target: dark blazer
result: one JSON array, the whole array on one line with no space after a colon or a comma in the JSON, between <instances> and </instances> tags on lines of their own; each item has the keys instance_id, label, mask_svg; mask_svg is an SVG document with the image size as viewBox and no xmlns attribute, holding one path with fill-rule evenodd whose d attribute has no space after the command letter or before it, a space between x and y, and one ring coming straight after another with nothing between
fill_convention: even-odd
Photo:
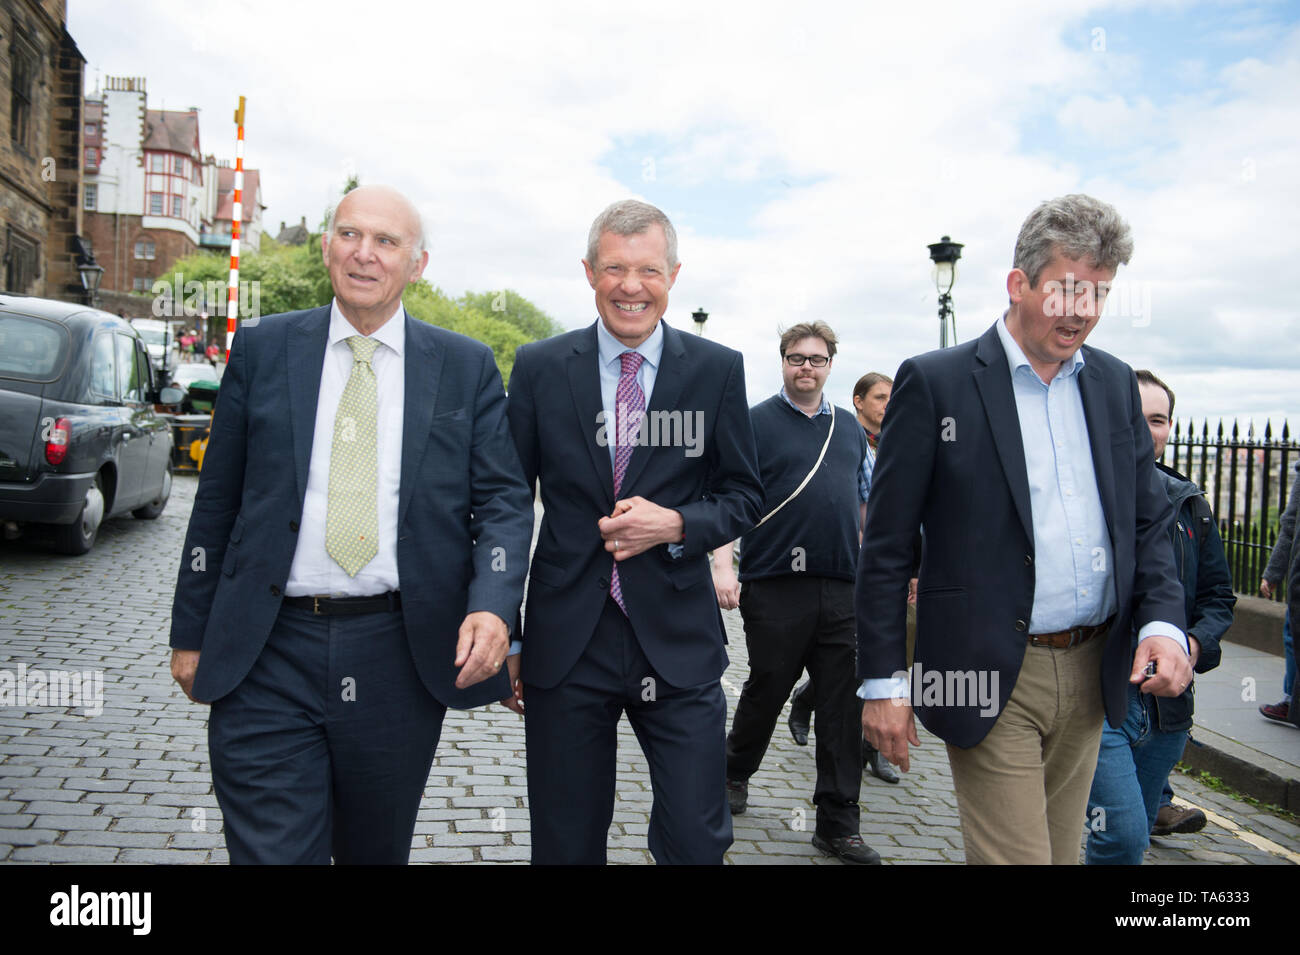
<instances>
[{"instance_id":1,"label":"dark blazer","mask_svg":"<svg viewBox=\"0 0 1300 955\"><path fill-rule=\"evenodd\" d=\"M856 600L860 678L886 678L905 669L906 586L912 571L913 537L919 525L925 533L918 591L915 659L927 671L997 671L997 714L1002 710L1014 686L1025 652L1035 581L1030 495L1018 415L1006 355L994 326L975 341L908 359L899 368L880 440L857 579ZM1112 725L1120 726L1126 713L1131 627L1162 619L1184 629L1183 594L1175 570L1167 532L1173 508L1154 466L1153 447L1132 369L1107 353L1084 345L1079 385L1101 503L1113 550L1117 611L1100 674L1107 715ZM970 748L987 735L997 716L979 716L980 706L925 706L914 688L912 701L923 724L944 741Z\"/></svg>"},{"instance_id":2,"label":"dark blazer","mask_svg":"<svg viewBox=\"0 0 1300 955\"><path fill-rule=\"evenodd\" d=\"M405 630L417 670L428 691L444 705L464 708L502 699L510 694L506 672L463 690L456 689L454 660L459 626L467 612L492 611L509 623L517 618L533 524L532 497L521 478L505 415L505 396L491 350L480 343L405 315L405 393L398 518L397 562ZM213 702L237 687L259 656L279 611L295 548L306 488L331 310L327 307L270 316L237 331L220 390L177 583L170 640L172 648L202 650L193 689L196 699Z\"/></svg>"},{"instance_id":3,"label":"dark blazer","mask_svg":"<svg viewBox=\"0 0 1300 955\"><path fill-rule=\"evenodd\" d=\"M726 666L725 636L705 552L739 537L757 522L763 500L740 353L698 336L682 334L664 323L663 354L646 410L702 413L701 454L688 457L684 447L636 447L618 497L638 496L683 514L684 552L675 560L663 544L620 563L619 575L630 622L651 665L671 686L690 687L719 679ZM602 409L595 325L521 347L517 351L510 384L509 420L528 487L540 477L544 515L531 567L523 633L522 671L526 682L544 688L556 686L573 667L593 633L609 591L612 560L599 534L598 519L611 514L615 501L609 447L599 445L597 418Z\"/></svg>"}]
</instances>

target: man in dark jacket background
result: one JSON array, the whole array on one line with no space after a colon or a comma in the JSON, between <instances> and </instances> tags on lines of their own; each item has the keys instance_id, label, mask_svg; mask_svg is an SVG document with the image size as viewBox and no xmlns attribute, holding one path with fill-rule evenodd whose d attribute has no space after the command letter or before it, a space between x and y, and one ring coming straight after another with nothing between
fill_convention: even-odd
<instances>
[{"instance_id":1,"label":"man in dark jacket background","mask_svg":"<svg viewBox=\"0 0 1300 955\"><path fill-rule=\"evenodd\" d=\"M1119 728L1106 721L1088 803L1086 859L1087 864L1141 864L1170 771L1181 756L1192 723L1193 684L1177 697L1158 698L1130 685L1127 718ZM1176 566L1184 589L1189 649L1195 672L1204 673L1218 666L1221 657L1220 640L1231 624L1235 599L1223 544L1202 490L1172 469L1156 463L1175 511L1170 530ZM1144 416L1151 434L1158 463L1169 436L1175 394L1149 370L1136 371ZM1195 831L1205 825L1204 814L1192 809L1200 824L1175 831Z\"/></svg>"}]
</instances>

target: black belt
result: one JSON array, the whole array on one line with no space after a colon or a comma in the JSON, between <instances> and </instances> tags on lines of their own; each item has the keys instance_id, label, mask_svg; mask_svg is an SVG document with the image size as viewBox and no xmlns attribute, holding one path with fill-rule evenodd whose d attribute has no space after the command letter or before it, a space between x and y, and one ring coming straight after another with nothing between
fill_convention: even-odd
<instances>
[{"instance_id":1,"label":"black belt","mask_svg":"<svg viewBox=\"0 0 1300 955\"><path fill-rule=\"evenodd\" d=\"M401 607L400 591L394 591L373 596L351 597L307 596L285 598L282 604L311 612L316 615L347 615L399 611Z\"/></svg>"}]
</instances>

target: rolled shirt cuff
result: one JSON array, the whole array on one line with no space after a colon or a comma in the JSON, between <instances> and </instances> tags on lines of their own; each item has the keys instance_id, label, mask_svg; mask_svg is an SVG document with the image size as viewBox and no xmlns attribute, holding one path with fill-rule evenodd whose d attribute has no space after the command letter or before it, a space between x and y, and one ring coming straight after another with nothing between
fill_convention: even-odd
<instances>
[{"instance_id":1,"label":"rolled shirt cuff","mask_svg":"<svg viewBox=\"0 0 1300 955\"><path fill-rule=\"evenodd\" d=\"M511 641L508 653L508 656L514 656L520 654L522 650L522 641L516 639Z\"/></svg>"},{"instance_id":2,"label":"rolled shirt cuff","mask_svg":"<svg viewBox=\"0 0 1300 955\"><path fill-rule=\"evenodd\" d=\"M907 700L910 696L909 678L904 677L891 677L885 678L864 679L856 694L860 698L865 700L894 698Z\"/></svg>"},{"instance_id":3,"label":"rolled shirt cuff","mask_svg":"<svg viewBox=\"0 0 1300 955\"><path fill-rule=\"evenodd\" d=\"M1138 638L1139 642L1152 636L1166 636L1178 642L1190 658L1190 650L1188 641L1184 632L1172 624L1162 621L1151 621L1139 630Z\"/></svg>"}]
</instances>

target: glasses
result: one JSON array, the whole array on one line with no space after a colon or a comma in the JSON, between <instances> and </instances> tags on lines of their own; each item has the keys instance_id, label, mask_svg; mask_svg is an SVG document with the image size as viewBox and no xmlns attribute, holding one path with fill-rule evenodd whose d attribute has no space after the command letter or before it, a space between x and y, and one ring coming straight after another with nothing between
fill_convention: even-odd
<instances>
[{"instance_id":1,"label":"glasses","mask_svg":"<svg viewBox=\"0 0 1300 955\"><path fill-rule=\"evenodd\" d=\"M829 357L822 355L813 355L807 356L800 354L788 354L784 356L786 362L790 365L795 367L799 367L803 365L805 361L813 367L818 368L826 366L829 362Z\"/></svg>"}]
</instances>

